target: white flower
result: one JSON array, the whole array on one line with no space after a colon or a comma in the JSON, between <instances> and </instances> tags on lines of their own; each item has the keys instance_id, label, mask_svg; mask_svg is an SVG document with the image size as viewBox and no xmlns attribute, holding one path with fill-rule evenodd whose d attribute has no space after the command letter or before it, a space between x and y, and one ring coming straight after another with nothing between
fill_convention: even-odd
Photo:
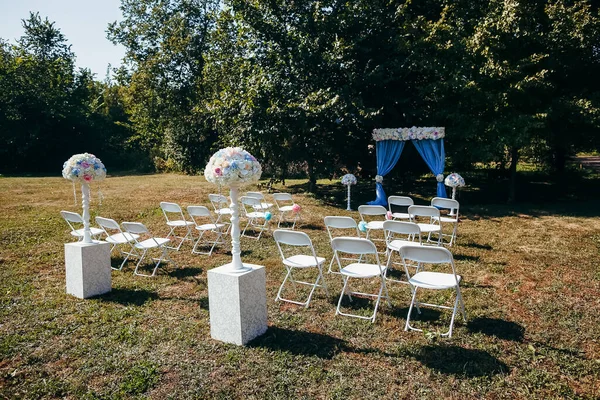
<instances>
[{"instance_id":1,"label":"white flower","mask_svg":"<svg viewBox=\"0 0 600 400\"><path fill-rule=\"evenodd\" d=\"M441 182L440 183L444 181L444 177L443 174L437 174L436 177L437 182Z\"/></svg>"},{"instance_id":2,"label":"white flower","mask_svg":"<svg viewBox=\"0 0 600 400\"><path fill-rule=\"evenodd\" d=\"M378 183L382 183L383 181L383 176L379 175L376 175L375 180Z\"/></svg>"}]
</instances>

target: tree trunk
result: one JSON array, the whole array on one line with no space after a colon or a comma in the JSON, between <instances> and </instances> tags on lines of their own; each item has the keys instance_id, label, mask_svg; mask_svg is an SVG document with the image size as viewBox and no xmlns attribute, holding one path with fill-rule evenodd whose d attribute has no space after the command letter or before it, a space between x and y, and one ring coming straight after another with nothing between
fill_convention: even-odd
<instances>
[{"instance_id":1,"label":"tree trunk","mask_svg":"<svg viewBox=\"0 0 600 400\"><path fill-rule=\"evenodd\" d=\"M565 146L559 144L554 146L553 153L553 167L556 172L561 173L565 171L567 156L568 152Z\"/></svg>"},{"instance_id":2,"label":"tree trunk","mask_svg":"<svg viewBox=\"0 0 600 400\"><path fill-rule=\"evenodd\" d=\"M510 176L510 181L509 192L508 203L512 203L515 202L516 198L517 173L517 166L519 158L519 147L515 146L511 148L511 153Z\"/></svg>"},{"instance_id":3,"label":"tree trunk","mask_svg":"<svg viewBox=\"0 0 600 400\"><path fill-rule=\"evenodd\" d=\"M317 186L316 183L316 177L314 173L314 163L312 159L308 159L310 160L307 160L307 170L309 181L309 186L308 191L311 193L316 193Z\"/></svg>"}]
</instances>

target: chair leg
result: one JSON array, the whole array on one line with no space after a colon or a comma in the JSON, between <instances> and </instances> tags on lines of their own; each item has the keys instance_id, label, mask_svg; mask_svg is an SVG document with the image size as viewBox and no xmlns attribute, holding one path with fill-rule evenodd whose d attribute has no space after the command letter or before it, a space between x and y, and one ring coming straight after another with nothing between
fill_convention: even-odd
<instances>
[{"instance_id":1,"label":"chair leg","mask_svg":"<svg viewBox=\"0 0 600 400\"><path fill-rule=\"evenodd\" d=\"M291 273L290 269L287 269L287 272L285 277L278 291L275 301L282 300L281 295L281 293L286 282Z\"/></svg>"},{"instance_id":2,"label":"chair leg","mask_svg":"<svg viewBox=\"0 0 600 400\"><path fill-rule=\"evenodd\" d=\"M145 248L134 270L134 275L147 276L149 275L147 275L138 273L138 271L139 267L144 259L147 252L147 248L146 250Z\"/></svg>"},{"instance_id":3,"label":"chair leg","mask_svg":"<svg viewBox=\"0 0 600 400\"><path fill-rule=\"evenodd\" d=\"M413 307L413 306L415 302L417 291L417 287L414 287L413 293L410 306L408 312L404 330L407 331L410 329L413 330L418 330L410 326L410 318Z\"/></svg>"},{"instance_id":4,"label":"chair leg","mask_svg":"<svg viewBox=\"0 0 600 400\"><path fill-rule=\"evenodd\" d=\"M337 306L335 315L337 315L341 313L340 310L342 300L345 293L349 277L345 276L344 277L344 283L340 296Z\"/></svg>"}]
</instances>

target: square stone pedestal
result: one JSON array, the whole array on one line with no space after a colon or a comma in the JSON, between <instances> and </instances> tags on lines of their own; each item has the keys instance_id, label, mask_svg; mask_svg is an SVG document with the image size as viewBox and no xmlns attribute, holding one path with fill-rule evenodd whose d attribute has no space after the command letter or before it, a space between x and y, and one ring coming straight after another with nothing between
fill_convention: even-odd
<instances>
[{"instance_id":1,"label":"square stone pedestal","mask_svg":"<svg viewBox=\"0 0 600 400\"><path fill-rule=\"evenodd\" d=\"M207 274L208 278L209 310L210 318L211 338L225 342L240 345L244 345L251 340L265 333L267 329L266 282L266 275L264 266L244 263L245 266L253 269L249 271L240 273L231 272L229 264L209 270Z\"/></svg>"},{"instance_id":2,"label":"square stone pedestal","mask_svg":"<svg viewBox=\"0 0 600 400\"><path fill-rule=\"evenodd\" d=\"M86 243L79 242L65 244L66 284L66 291L67 293L83 299L106 293L111 291L111 271L110 244L105 242L93 243Z\"/></svg>"}]
</instances>

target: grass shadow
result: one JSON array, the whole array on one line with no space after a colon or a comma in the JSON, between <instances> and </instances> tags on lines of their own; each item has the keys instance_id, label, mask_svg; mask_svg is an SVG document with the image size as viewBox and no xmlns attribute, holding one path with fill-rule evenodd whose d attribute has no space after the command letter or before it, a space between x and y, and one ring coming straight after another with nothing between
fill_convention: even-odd
<instances>
[{"instance_id":1,"label":"grass shadow","mask_svg":"<svg viewBox=\"0 0 600 400\"><path fill-rule=\"evenodd\" d=\"M135 289L137 290L129 289L115 288L110 292L97 297L98 300L105 302L112 302L127 306L142 306L147 302L158 298L157 293L142 289Z\"/></svg>"},{"instance_id":2,"label":"grass shadow","mask_svg":"<svg viewBox=\"0 0 600 400\"><path fill-rule=\"evenodd\" d=\"M421 313L419 314L416 310L414 307L411 317L411 321L426 322L433 322L439 320L442 312L436 309L421 307ZM409 307L404 307L400 308L394 308L388 313L397 318L401 319L406 320L408 313Z\"/></svg>"},{"instance_id":3,"label":"grass shadow","mask_svg":"<svg viewBox=\"0 0 600 400\"><path fill-rule=\"evenodd\" d=\"M175 278L185 280L188 278L195 278L194 280L198 279L202 273L203 269L199 267L186 267L182 268L178 268L167 273L169 276Z\"/></svg>"},{"instance_id":4,"label":"grass shadow","mask_svg":"<svg viewBox=\"0 0 600 400\"><path fill-rule=\"evenodd\" d=\"M504 363L489 353L485 351L474 349L467 349L460 347L451 345L447 346L444 345L438 346L424 346L411 355L425 366L438 372L448 375L460 376L469 378L486 376L490 377L499 374L504 374L509 371L509 367Z\"/></svg>"},{"instance_id":5,"label":"grass shadow","mask_svg":"<svg viewBox=\"0 0 600 400\"><path fill-rule=\"evenodd\" d=\"M312 356L324 359L331 359L338 353L346 347L346 342L340 339L327 335L310 332L293 330L271 326L265 334L248 343L248 347L264 348L273 351L285 351L295 355Z\"/></svg>"},{"instance_id":6,"label":"grass shadow","mask_svg":"<svg viewBox=\"0 0 600 400\"><path fill-rule=\"evenodd\" d=\"M468 242L470 243L461 244L462 246L485 250L491 250L494 248L490 245L486 244L481 244L473 242Z\"/></svg>"},{"instance_id":7,"label":"grass shadow","mask_svg":"<svg viewBox=\"0 0 600 400\"><path fill-rule=\"evenodd\" d=\"M459 261L467 261L478 262L480 259L480 257L478 256L467 255L459 254L455 254L454 256L454 260Z\"/></svg>"},{"instance_id":8,"label":"grass shadow","mask_svg":"<svg viewBox=\"0 0 600 400\"><path fill-rule=\"evenodd\" d=\"M209 300L208 296L204 296L199 299L199 304L200 308L201 308L208 311L209 309Z\"/></svg>"},{"instance_id":9,"label":"grass shadow","mask_svg":"<svg viewBox=\"0 0 600 400\"><path fill-rule=\"evenodd\" d=\"M525 328L519 324L511 321L507 321L500 319L484 317L479 317L469 321L467 325L468 330L473 333L482 333L488 336L493 336L501 339L519 342L523 342L525 330Z\"/></svg>"}]
</instances>

